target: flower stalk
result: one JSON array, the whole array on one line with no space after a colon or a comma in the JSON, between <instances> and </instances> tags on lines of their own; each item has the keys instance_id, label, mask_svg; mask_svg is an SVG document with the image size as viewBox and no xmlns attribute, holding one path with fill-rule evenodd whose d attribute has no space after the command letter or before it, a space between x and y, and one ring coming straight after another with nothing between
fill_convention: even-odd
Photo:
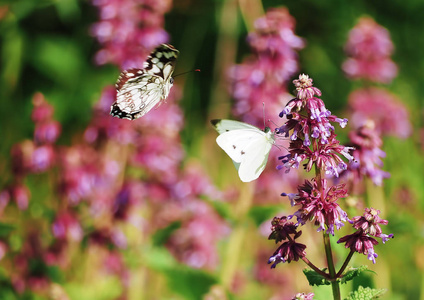
<instances>
[{"instance_id":1,"label":"flower stalk","mask_svg":"<svg viewBox=\"0 0 424 300\"><path fill-rule=\"evenodd\" d=\"M328 177L336 178L356 161L351 153L356 149L341 145L335 133L335 128L331 123L337 122L343 129L346 125L348 120L339 118L326 109L324 102L319 98L321 91L313 86L311 77L303 74L293 81L297 92L297 97L289 101L279 116L287 118L287 122L282 126L275 129L276 136L289 137L291 141L288 149L289 153L279 158L282 163L278 169L284 169L288 172L299 167L302 162L306 171L315 170L315 177L311 180L305 180L304 184L298 186L298 193L282 193L282 196L287 196L292 206L299 209L292 215L274 218L271 223L271 233L269 238L282 243L270 258L271 268L275 268L277 264L302 259L310 268L323 277L332 287L333 299L341 300L340 281L355 251L364 254L374 263L377 256L373 247L378 244L376 238L381 238L384 243L394 235L383 234L380 225L387 225L388 221L379 218L380 211L373 208L366 208L364 214L350 219L347 214L340 206L340 199L348 197L346 184L341 183L334 185ZM306 258L306 245L297 242L303 232L298 229L308 223L317 226L317 233L322 231L323 239L323 245L328 268L327 272L320 270ZM347 223L351 223L356 232L338 239L337 243L345 243L345 247L351 249L342 267L337 273L332 250L330 236ZM296 224L292 221L295 216L297 220Z\"/></svg>"}]
</instances>

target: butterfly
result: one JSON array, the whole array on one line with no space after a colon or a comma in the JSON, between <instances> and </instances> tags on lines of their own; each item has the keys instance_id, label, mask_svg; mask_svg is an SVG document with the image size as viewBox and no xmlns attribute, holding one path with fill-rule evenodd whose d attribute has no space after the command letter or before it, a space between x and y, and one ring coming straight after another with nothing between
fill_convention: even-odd
<instances>
[{"instance_id":1,"label":"butterfly","mask_svg":"<svg viewBox=\"0 0 424 300\"><path fill-rule=\"evenodd\" d=\"M167 98L173 83L173 79L171 76L174 70L176 61L179 51L175 49L172 45L166 44L162 44L153 51L148 57L141 70L136 68L126 70L121 73L116 84L117 95L116 100L111 107L110 115L123 119L133 120L141 117L150 111L153 107L158 106Z\"/></svg>"},{"instance_id":2,"label":"butterfly","mask_svg":"<svg viewBox=\"0 0 424 300\"><path fill-rule=\"evenodd\" d=\"M233 161L242 182L249 182L258 178L265 168L272 145L275 143L275 135L268 126L263 131L252 125L245 123L231 120L219 119L211 120L211 122L220 135L216 139L217 144L222 148Z\"/></svg>"}]
</instances>

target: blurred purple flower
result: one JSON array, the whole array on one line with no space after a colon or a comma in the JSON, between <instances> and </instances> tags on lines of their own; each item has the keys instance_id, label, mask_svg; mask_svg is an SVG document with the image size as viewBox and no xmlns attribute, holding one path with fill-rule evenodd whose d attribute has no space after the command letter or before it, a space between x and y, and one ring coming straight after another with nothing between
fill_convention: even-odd
<instances>
[{"instance_id":1,"label":"blurred purple flower","mask_svg":"<svg viewBox=\"0 0 424 300\"><path fill-rule=\"evenodd\" d=\"M10 188L11 199L16 203L17 207L21 210L25 210L28 208L29 200L31 196L29 189L24 185L20 184L16 184Z\"/></svg>"},{"instance_id":2,"label":"blurred purple flower","mask_svg":"<svg viewBox=\"0 0 424 300\"><path fill-rule=\"evenodd\" d=\"M127 69L131 67L141 67L148 54L158 45L167 42L169 38L167 33L163 28L164 18L164 14L171 9L172 0L160 0L156 1L146 0L93 0L93 4L99 8L100 16L100 21L92 26L91 30L91 34L96 37L103 47L96 55L95 59L97 64L113 63L119 66L123 69Z\"/></svg>"},{"instance_id":3,"label":"blurred purple flower","mask_svg":"<svg viewBox=\"0 0 424 300\"><path fill-rule=\"evenodd\" d=\"M406 108L397 97L384 89L374 87L372 88L359 89L351 93L349 97L349 106L353 113L351 119L354 128L358 128L365 125L371 119L375 125L375 131L380 134L387 135L393 135L402 138L406 138L412 134L412 126L409 120L409 114Z\"/></svg>"},{"instance_id":4,"label":"blurred purple flower","mask_svg":"<svg viewBox=\"0 0 424 300\"><path fill-rule=\"evenodd\" d=\"M364 176L368 177L377 185L382 185L383 179L391 177L389 173L381 170L383 163L381 159L386 156L385 152L381 150L382 145L382 141L375 130L372 121L369 121L366 125L361 127L356 130L349 133L349 137L355 150L352 153L356 160L351 162L346 170L341 172L342 176L346 177L355 187L362 181Z\"/></svg>"},{"instance_id":5,"label":"blurred purple flower","mask_svg":"<svg viewBox=\"0 0 424 300\"><path fill-rule=\"evenodd\" d=\"M74 241L81 241L83 237L83 231L77 218L70 212L62 212L57 215L52 225L52 231L54 236L58 239L62 239Z\"/></svg>"},{"instance_id":6,"label":"blurred purple flower","mask_svg":"<svg viewBox=\"0 0 424 300\"><path fill-rule=\"evenodd\" d=\"M55 142L59 136L61 132L61 126L59 122L53 120L49 120L51 121L41 122L36 124L34 132L34 140L35 140L37 144L50 144Z\"/></svg>"},{"instance_id":7,"label":"blurred purple flower","mask_svg":"<svg viewBox=\"0 0 424 300\"><path fill-rule=\"evenodd\" d=\"M355 79L363 78L372 81L384 83L390 83L397 74L397 65L389 58L393 51L393 46L388 31L383 27L377 24L372 18L366 17L362 17L351 31L349 35L349 39L346 45L346 52L350 57L343 65L343 69L348 77Z\"/></svg>"},{"instance_id":8,"label":"blurred purple flower","mask_svg":"<svg viewBox=\"0 0 424 300\"><path fill-rule=\"evenodd\" d=\"M304 41L294 34L295 21L286 8L277 8L268 10L265 16L256 20L254 32L249 33L248 37L248 41L253 51L255 56L248 59L243 64L232 67L228 73L232 82L232 92L233 96L236 100L233 112L235 116L239 116L244 121L257 126L263 125L264 116L263 113L263 103L265 103L265 117L273 119L274 111L284 104L288 99L286 84L288 79L298 70L297 54L296 50L304 48Z\"/></svg>"},{"instance_id":9,"label":"blurred purple flower","mask_svg":"<svg viewBox=\"0 0 424 300\"><path fill-rule=\"evenodd\" d=\"M41 123L47 121L52 120L54 110L53 106L48 103L45 99L44 95L43 94L38 92L39 93L35 93L32 99L33 107L34 105L32 112L31 117L34 123Z\"/></svg>"}]
</instances>

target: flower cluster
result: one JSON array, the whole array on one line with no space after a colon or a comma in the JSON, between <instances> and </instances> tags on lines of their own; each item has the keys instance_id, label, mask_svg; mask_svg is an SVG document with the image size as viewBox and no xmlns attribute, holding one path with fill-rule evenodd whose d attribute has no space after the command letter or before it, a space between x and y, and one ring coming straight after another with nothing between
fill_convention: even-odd
<instances>
[{"instance_id":1,"label":"flower cluster","mask_svg":"<svg viewBox=\"0 0 424 300\"><path fill-rule=\"evenodd\" d=\"M292 206L301 206L294 214L297 218L297 225L303 225L309 221L318 226L317 232L327 229L326 233L334 235L334 225L338 229L340 229L348 219L347 217L347 213L343 211L337 201L340 198L344 198L348 195L344 184L328 187L327 180L322 179L320 183L314 180L311 182L306 179L304 185L299 185L297 194L281 194L284 196L288 196L291 202Z\"/></svg>"},{"instance_id":2,"label":"flower cluster","mask_svg":"<svg viewBox=\"0 0 424 300\"><path fill-rule=\"evenodd\" d=\"M288 102L286 106L280 114L280 117L286 116L288 120L284 125L276 129L276 134L286 137L290 137L291 142L289 149L289 154L279 157L283 164L280 168L286 167L288 172L292 168L298 168L302 161L306 161L305 166L306 170L310 171L314 164L320 169L324 169L326 173L337 177L339 168L343 170L347 168L347 164L342 160L340 155L351 161L355 159L348 153L353 148L340 145L334 132L334 127L330 122L338 122L343 129L347 123L347 119L341 119L333 115L326 108L323 101L314 95L321 95L320 89L313 87L312 80L308 75L301 74L299 78L293 81L296 87L297 93L297 97Z\"/></svg>"},{"instance_id":3,"label":"flower cluster","mask_svg":"<svg viewBox=\"0 0 424 300\"><path fill-rule=\"evenodd\" d=\"M343 128L348 120L339 118L331 114L326 108L323 101L315 96L321 96L321 91L312 85L312 79L303 74L294 82L297 92L297 97L289 102L280 114L280 118L285 116L289 120L282 126L276 129L276 134L291 138L289 154L280 158L286 168L298 168L302 161L307 160L304 166L307 171L311 171L315 165L315 177L311 180L307 180L297 188L298 193L283 193L282 196L288 196L292 206L299 208L294 214L287 217L275 217L271 223L271 234L268 238L283 243L271 256L269 260L273 269L279 262L289 262L301 259L322 276L334 279L336 273L333 266L333 270L327 274L316 267L306 258L305 245L295 242L302 232L297 229L309 222L318 227L317 231L324 232L324 240L327 240L326 247L327 256L331 253L328 235L334 235L335 229L339 230L347 222L354 224L354 228L359 229L356 233L341 238L338 242L346 242L346 247L352 251L367 254L374 263L376 255L373 247L378 242L372 237L380 237L385 242L394 235L385 235L381 233L380 224L386 225L388 221L382 220L378 217L379 211L367 209L363 217L356 217L351 221L345 211L341 208L338 200L347 197L347 191L346 184L330 185L327 179L322 178L324 172L337 177L340 169L345 170L348 166L341 157L348 159L351 166L355 161L349 151L362 151L349 147L341 146L338 141L331 122L337 122ZM380 145L377 139L364 139L363 135L351 137L358 142L354 145L365 145L376 150ZM297 224L290 221L293 217L297 217Z\"/></svg>"},{"instance_id":4,"label":"flower cluster","mask_svg":"<svg viewBox=\"0 0 424 300\"><path fill-rule=\"evenodd\" d=\"M40 93L36 93L33 98L34 109L31 117L35 124L34 135L33 141L27 140L13 146L11 150L13 179L13 183L1 193L4 205L11 199L15 201L20 210L24 210L28 207L28 203L30 198L30 192L23 182L25 176L31 173L38 173L46 171L52 167L56 159L55 148L54 144L61 133L61 127L59 123L53 119L53 107L45 101L44 96Z\"/></svg>"},{"instance_id":5,"label":"flower cluster","mask_svg":"<svg viewBox=\"0 0 424 300\"><path fill-rule=\"evenodd\" d=\"M349 135L352 146L356 149L353 154L357 161L352 162L344 173L349 181L352 191L357 190L361 187L360 181L365 176L369 177L377 185L381 185L384 178L388 178L390 174L382 170L383 163L381 158L385 157L385 153L381 150L382 144L381 136L392 135L402 138L408 137L412 131L408 111L396 96L380 87L365 87L352 92L349 96L349 103L351 114L351 121L352 131ZM346 45L346 52L350 57L342 66L349 78L362 78L372 82L389 83L396 75L398 67L389 59L394 49L388 31L369 18L361 18L355 28L351 30L349 39Z\"/></svg>"},{"instance_id":6,"label":"flower cluster","mask_svg":"<svg viewBox=\"0 0 424 300\"><path fill-rule=\"evenodd\" d=\"M343 69L349 78L358 79L365 79L376 82L387 83L391 82L397 73L397 67L390 58L393 51L393 46L388 31L383 27L379 25L371 18L367 17L362 17L349 35L349 39L346 45L346 51L350 57L343 65Z\"/></svg>"},{"instance_id":7,"label":"flower cluster","mask_svg":"<svg viewBox=\"0 0 424 300\"><path fill-rule=\"evenodd\" d=\"M354 128L360 128L372 120L374 124L374 129L378 135L390 135L405 139L412 134L412 126L409 120L409 114L403 103L393 94L381 88L372 87L356 90L349 95L349 105L352 112L351 123Z\"/></svg>"},{"instance_id":8,"label":"flower cluster","mask_svg":"<svg viewBox=\"0 0 424 300\"><path fill-rule=\"evenodd\" d=\"M172 1L168 0L150 1L152 0L93 0L93 4L99 8L100 12L100 21L92 26L91 31L92 35L95 36L103 47L96 55L95 59L97 64L113 63L119 65L122 69L126 69L143 65L144 60L154 47L160 44L167 42L169 38L167 32L163 29L164 19L164 14L171 9Z\"/></svg>"},{"instance_id":9,"label":"flower cluster","mask_svg":"<svg viewBox=\"0 0 424 300\"><path fill-rule=\"evenodd\" d=\"M297 227L294 223L289 221L289 218L284 216L280 218L276 217L272 220L271 233L268 239L271 240L275 240L276 243L283 241L286 241L281 244L269 259L267 263L272 263L271 268L275 268L278 263L285 262L297 261L306 255L305 248L306 250L306 245L296 242L296 239L300 237L303 231L297 231Z\"/></svg>"},{"instance_id":10,"label":"flower cluster","mask_svg":"<svg viewBox=\"0 0 424 300\"><path fill-rule=\"evenodd\" d=\"M250 57L241 64L235 66L230 69L230 76L232 83L232 94L236 101L233 111L234 115L242 117L244 121L257 126L263 124L263 103L265 103L265 116L272 116L274 111L286 101L287 97L286 82L298 70L297 54L296 50L302 49L305 43L302 39L294 34L295 21L286 8L277 8L268 10L266 15L256 20L254 25L255 31L250 33L248 37L248 41L251 48L254 53L254 57Z\"/></svg>"},{"instance_id":11,"label":"flower cluster","mask_svg":"<svg viewBox=\"0 0 424 300\"><path fill-rule=\"evenodd\" d=\"M373 237L381 238L383 243L384 243L395 236L392 234L383 234L380 225L387 225L389 221L384 220L379 217L380 211L373 208L366 208L363 216L357 216L352 219L353 227L358 230L350 235L345 236L339 239L337 243L345 243L345 248L350 248L352 252L357 252L362 254L367 255L368 259L375 263L375 259L379 256L374 252L374 246L378 244L377 240Z\"/></svg>"},{"instance_id":12,"label":"flower cluster","mask_svg":"<svg viewBox=\"0 0 424 300\"><path fill-rule=\"evenodd\" d=\"M380 169L384 164L381 159L386 156L385 152L381 150L382 142L381 138L379 137L374 129L374 123L370 120L367 124L349 133L349 137L355 150L353 151L353 155L357 160L350 163L346 171L341 174L347 177L346 179L354 186L358 186L364 176L371 178L375 185L382 185L383 178L389 178L391 174Z\"/></svg>"}]
</instances>

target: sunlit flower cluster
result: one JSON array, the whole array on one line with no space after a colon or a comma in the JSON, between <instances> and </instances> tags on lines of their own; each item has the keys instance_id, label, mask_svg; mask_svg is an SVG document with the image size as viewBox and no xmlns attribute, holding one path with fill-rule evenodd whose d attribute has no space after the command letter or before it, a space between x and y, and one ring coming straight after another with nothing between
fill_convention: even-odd
<instances>
[{"instance_id":1,"label":"sunlit flower cluster","mask_svg":"<svg viewBox=\"0 0 424 300\"><path fill-rule=\"evenodd\" d=\"M353 162L353 158L349 153L351 148L340 145L334 132L334 127L330 122L338 122L343 129L347 123L347 119L341 119L333 115L326 108L323 101L313 95L321 95L320 90L312 86L312 80L306 75L302 74L294 81L297 91L297 97L288 102L286 106L280 114L280 118L286 116L288 121L282 126L276 129L276 133L285 137L290 137L291 141L289 149L289 154L279 157L283 164L280 168L286 167L288 172L292 168L299 168L301 162L306 161L305 166L306 170L310 171L314 165L325 170L326 173L338 177L338 169L346 169L347 165L341 158L341 156Z\"/></svg>"},{"instance_id":2,"label":"sunlit flower cluster","mask_svg":"<svg viewBox=\"0 0 424 300\"><path fill-rule=\"evenodd\" d=\"M352 219L353 228L358 229L355 233L345 236L339 239L337 243L345 243L345 247L351 249L351 251L360 253L367 255L368 259L375 263L375 259L379 256L375 253L374 246L378 244L377 240L373 237L381 238L383 243L384 243L395 236L392 234L383 234L380 225L387 225L389 221L384 220L379 217L380 211L373 208L366 208L363 216L357 216Z\"/></svg>"},{"instance_id":3,"label":"sunlit flower cluster","mask_svg":"<svg viewBox=\"0 0 424 300\"><path fill-rule=\"evenodd\" d=\"M288 102L279 117L285 117L289 120L282 126L276 129L276 135L290 136L291 141L288 154L280 158L286 168L298 168L302 161L307 161L304 165L305 170L309 172L315 167L315 177L311 180L305 180L304 184L298 186L297 193L282 193L282 197L287 195L292 206L299 208L294 214L287 217L275 217L271 223L271 233L269 238L282 243L269 259L273 269L278 263L302 259L316 271L321 272L306 259L305 245L295 242L302 232L297 229L309 222L327 235L335 235L335 229L339 230L347 222L353 223L358 232L341 238L338 242L346 242L346 247L352 251L367 254L369 259L375 262L376 255L373 247L378 242L372 237L380 237L385 242L394 235L385 235L381 233L380 224L386 225L388 221L378 218L379 211L372 209L367 209L363 217L356 217L351 221L346 213L339 204L339 200L348 196L347 184L330 185L329 181L323 178L324 174L339 177L339 170L348 170L342 173L351 174L347 164L341 158L348 159L349 167L357 163L350 152L352 152L369 164L369 171L373 167L374 174L384 178L384 174L375 170L376 161L369 161L360 146L365 146L378 152L372 155L382 155L379 147L381 143L375 135L373 140L364 138L366 132L361 132L351 137L358 149L342 146L336 138L335 129L330 122L338 122L342 128L347 124L347 119L340 119L333 115L326 108L323 101L314 95L322 96L320 90L314 87L312 79L303 74L294 82L297 92L297 97ZM290 221L293 217L297 217L297 224ZM322 276L330 276L323 272Z\"/></svg>"}]
</instances>

